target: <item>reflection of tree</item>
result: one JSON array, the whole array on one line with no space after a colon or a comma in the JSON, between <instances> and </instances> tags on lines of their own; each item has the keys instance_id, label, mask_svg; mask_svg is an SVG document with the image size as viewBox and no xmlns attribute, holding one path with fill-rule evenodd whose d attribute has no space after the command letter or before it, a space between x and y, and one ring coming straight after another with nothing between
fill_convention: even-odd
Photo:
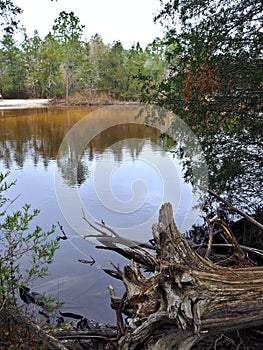
<instances>
[{"instance_id":1,"label":"reflection of tree","mask_svg":"<svg viewBox=\"0 0 263 350\"><path fill-rule=\"evenodd\" d=\"M195 198L199 200L198 206L203 206L204 188L206 188L208 184L208 172L206 160L199 141L197 137L184 121L173 113L161 107L148 105L144 110L138 113L137 118L144 117L145 122L162 130L162 133L160 134L161 144L164 149L173 153L179 159L183 169L183 174L185 182L190 183L195 194Z\"/></svg>"},{"instance_id":2,"label":"reflection of tree","mask_svg":"<svg viewBox=\"0 0 263 350\"><path fill-rule=\"evenodd\" d=\"M154 108L154 113L150 107L145 119L149 123L163 125L168 122L170 126L167 130L167 134L163 138L165 148L169 149L168 141L169 137L176 141L172 149L177 154L183 166L184 176L185 180L191 182L195 190L195 185L204 185L201 180L205 178L205 171L208 170L209 178L209 187L217 193L223 196L234 205L240 208L244 208L248 213L254 213L257 207L263 206L262 186L263 182L263 121L252 119L247 121L246 127L234 122L223 123L217 130L208 127L199 132L199 137L193 137L187 128L182 126L179 118L174 115L169 119L169 113L162 109ZM198 156L198 149L203 151L206 160ZM204 164L206 162L208 169Z\"/></svg>"},{"instance_id":3,"label":"reflection of tree","mask_svg":"<svg viewBox=\"0 0 263 350\"><path fill-rule=\"evenodd\" d=\"M43 114L43 110L34 110L34 114L36 115L30 116L30 112L24 111L25 117L18 115L14 117L4 118L0 120L0 156L4 161L5 166L10 169L13 163L17 165L21 168L23 168L25 160L29 157L33 159L34 165L38 165L40 158L47 167L50 159L55 159L59 145L64 137L63 132L64 130L58 127L56 121L48 120L46 117L47 110ZM15 116L17 112L13 112Z\"/></svg>"},{"instance_id":4,"label":"reflection of tree","mask_svg":"<svg viewBox=\"0 0 263 350\"><path fill-rule=\"evenodd\" d=\"M7 169L11 169L14 163L18 167L23 168L25 160L29 158L33 160L34 165L37 166L39 162L43 163L46 168L49 164L50 160L56 159L57 153L60 145L65 135L76 122L84 115L93 110L93 107L89 110L73 109L65 115L65 109L61 108L42 108L40 109L6 110L2 112L3 118L0 118L0 158Z\"/></svg>"},{"instance_id":5,"label":"reflection of tree","mask_svg":"<svg viewBox=\"0 0 263 350\"><path fill-rule=\"evenodd\" d=\"M116 162L121 162L124 158L124 153L130 155L131 159L136 159L140 155L146 141L149 140L167 150L172 148L176 153L183 166L185 179L194 185L197 179L205 176L206 167L203 167L204 158L198 156L198 142L200 142L206 157L206 162L209 168L209 187L237 206L245 209L251 213L259 205L263 206L262 186L263 180L263 148L262 121L248 126L243 130L232 130L222 131L205 133L199 138L190 137L187 129L176 127L176 124L171 123L171 129L165 134L161 134L159 125L165 122L166 112L158 122L153 122L153 128L136 122L116 125L98 134L79 154L74 146L78 143L79 134L74 135L70 145L61 151L61 155L58 164L64 181L70 186L81 185L89 175L89 162L102 158L106 151L113 156ZM77 109L69 109L66 114L64 109L43 109L12 111L11 117L9 111L5 111L4 117L0 119L0 158L3 165L10 170L14 165L22 168L28 159L32 159L34 165L37 166L42 163L47 167L50 161L57 158L58 151L64 137L74 124L86 114L89 110ZM160 110L157 110L156 118L160 117ZM85 137L86 130L82 129L83 133ZM192 154L197 154L193 159ZM96 124L96 119L92 121Z\"/></svg>"},{"instance_id":6,"label":"reflection of tree","mask_svg":"<svg viewBox=\"0 0 263 350\"><path fill-rule=\"evenodd\" d=\"M77 133L72 132L68 141L60 150L57 162L62 177L67 185L72 186L80 185L85 182L90 173L87 164L95 159L101 159L105 153L109 153L114 158L115 162L122 162L124 158L124 152L127 152L133 160L137 159L142 151L146 141L150 139L153 143L158 143L160 132L154 128L146 128L145 125L125 123L107 129L97 135L86 147L80 154L78 148L78 139L80 135Z\"/></svg>"},{"instance_id":7,"label":"reflection of tree","mask_svg":"<svg viewBox=\"0 0 263 350\"><path fill-rule=\"evenodd\" d=\"M150 140L155 143L158 143L159 131L154 128L148 128L144 125L140 124L126 123L124 124L117 125L104 131L98 135L89 143L89 147L92 147L96 149L101 153L105 152L105 150L110 150L113 154L114 158L116 162L121 162L123 159L123 149L127 150L130 155L132 159L137 159L139 155L142 151L146 139ZM141 142L137 141L141 138Z\"/></svg>"},{"instance_id":8,"label":"reflection of tree","mask_svg":"<svg viewBox=\"0 0 263 350\"><path fill-rule=\"evenodd\" d=\"M216 134L210 135L204 135L202 143L209 168L210 182L210 187L217 193L225 195L228 200L238 207L243 208L250 213L255 212L256 207L263 206L262 183L263 185L263 136L261 131L263 126L258 125L259 128L254 129L248 128L237 133L233 133L220 131Z\"/></svg>"},{"instance_id":9,"label":"reflection of tree","mask_svg":"<svg viewBox=\"0 0 263 350\"><path fill-rule=\"evenodd\" d=\"M81 159L78 164L77 171L77 182L78 186L85 182L88 177L90 173L88 167L84 162L82 159Z\"/></svg>"},{"instance_id":10,"label":"reflection of tree","mask_svg":"<svg viewBox=\"0 0 263 350\"><path fill-rule=\"evenodd\" d=\"M257 207L263 206L262 186L263 182L263 135L257 131L262 129L262 125L257 128L243 130L236 132L225 132L221 130L216 133L211 133L203 134L199 141L205 156L209 175L209 182L208 186L218 194L220 194L238 208L242 208L249 213L255 213ZM194 186L198 172L198 163L194 164L186 138L184 147L177 147L177 153L182 161L185 180L191 182ZM202 165L199 169L202 170ZM213 203L208 204L213 206Z\"/></svg>"},{"instance_id":11,"label":"reflection of tree","mask_svg":"<svg viewBox=\"0 0 263 350\"><path fill-rule=\"evenodd\" d=\"M73 187L77 185L81 185L84 181L85 182L89 174L88 168L85 164L82 159L79 158L79 154L75 151L74 146L72 147L68 146L67 150L60 150L60 155L57 159L57 164L61 175L64 181L68 186Z\"/></svg>"},{"instance_id":12,"label":"reflection of tree","mask_svg":"<svg viewBox=\"0 0 263 350\"><path fill-rule=\"evenodd\" d=\"M94 110L99 107L93 107L88 110L74 108L66 111L59 108L50 109L43 108L39 109L4 111L3 116L0 120L0 158L3 162L4 168L11 169L14 165L23 168L26 160L31 159L35 167L42 163L46 167L48 167L50 160L56 160L58 151L64 137L67 133L77 121L90 111ZM121 161L123 157L123 149L125 148L130 154L133 159L139 156L143 146L144 139L150 139L157 143L158 141L159 131L155 129L145 127L144 125L126 123L128 124L121 124L100 133L92 140L82 154L78 154L74 147L78 142L79 135L73 135L73 139L69 148L62 151L61 156L58 162L63 178L70 186L81 185L89 175L87 162L102 156L105 151L110 151L114 156L116 161ZM132 143L131 138L139 138L143 141ZM123 144L118 144L120 140L125 140Z\"/></svg>"}]
</instances>

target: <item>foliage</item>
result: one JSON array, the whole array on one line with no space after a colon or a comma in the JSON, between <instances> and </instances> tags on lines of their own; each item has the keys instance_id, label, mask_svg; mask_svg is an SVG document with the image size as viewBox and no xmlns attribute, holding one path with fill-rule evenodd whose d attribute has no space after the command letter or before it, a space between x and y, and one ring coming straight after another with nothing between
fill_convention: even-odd
<instances>
[{"instance_id":1,"label":"foliage","mask_svg":"<svg viewBox=\"0 0 263 350\"><path fill-rule=\"evenodd\" d=\"M206 156L209 174L209 187L227 197L230 202L252 214L258 206L262 206L262 130L263 125L262 112L262 22L262 2L246 0L217 1L189 0L175 1L161 1L162 9L154 20L161 21L167 32L163 44L166 59L168 63L168 68L162 80L157 84L148 76L144 81L144 101L157 104L173 111L183 119L199 137L199 141ZM189 175L190 164L183 163L186 180L191 181L192 174Z\"/></svg>"},{"instance_id":2,"label":"foliage","mask_svg":"<svg viewBox=\"0 0 263 350\"><path fill-rule=\"evenodd\" d=\"M10 34L14 33L15 30L18 29L20 22L18 18L19 16L23 11L20 7L15 5L13 1L14 0L0 0L0 26L2 27L6 34Z\"/></svg>"},{"instance_id":3,"label":"foliage","mask_svg":"<svg viewBox=\"0 0 263 350\"><path fill-rule=\"evenodd\" d=\"M225 195L236 208L240 208L253 216L259 207L263 208L263 200L262 191L263 175L262 171L263 163L263 147L262 122L253 121L253 128L245 128L238 130L230 123L224 123L225 129L219 130L214 134L210 132L203 134L200 141L202 146L203 152L207 155L206 159L209 170L209 188L215 192ZM211 211L215 209L211 208Z\"/></svg>"},{"instance_id":4,"label":"foliage","mask_svg":"<svg viewBox=\"0 0 263 350\"><path fill-rule=\"evenodd\" d=\"M54 35L54 36L58 41L62 42L64 46L69 46L69 50L71 45L71 44L77 41L81 38L82 32L85 26L80 24L80 20L77 16L76 17L72 11L68 13L64 11L63 11L59 14L58 18L55 19L55 23L53 27Z\"/></svg>"},{"instance_id":5,"label":"foliage","mask_svg":"<svg viewBox=\"0 0 263 350\"><path fill-rule=\"evenodd\" d=\"M22 42L23 58L23 64L26 69L25 82L26 95L34 98L49 98L61 90L62 86L62 78L60 68L61 60L58 53L58 44L50 34L46 36L44 40L41 39L36 31L33 38L29 38L25 35L24 41Z\"/></svg>"},{"instance_id":6,"label":"foliage","mask_svg":"<svg viewBox=\"0 0 263 350\"><path fill-rule=\"evenodd\" d=\"M85 26L80 24L79 17L75 16L73 12L68 12L62 11L56 19L53 28L53 35L56 40L61 44L61 51L63 62L65 69L65 87L66 103L70 102L69 101L69 92L71 89L74 90L75 82L75 76L76 66L78 63L79 54L81 51L82 46L80 40Z\"/></svg>"},{"instance_id":7,"label":"foliage","mask_svg":"<svg viewBox=\"0 0 263 350\"><path fill-rule=\"evenodd\" d=\"M0 0L0 24L3 28L5 32L10 34L14 32L14 29L18 28L19 21L17 18L18 15L22 13L22 9L14 4L12 0Z\"/></svg>"},{"instance_id":8,"label":"foliage","mask_svg":"<svg viewBox=\"0 0 263 350\"><path fill-rule=\"evenodd\" d=\"M193 125L210 118L220 120L237 118L243 121L253 117L259 117L259 112L262 105L262 35L262 20L263 6L260 0L248 0L244 1L238 0L211 1L199 0L168 0L161 1L162 9L155 19L161 22L167 28L166 43L166 57L170 66L166 78L159 84L152 86L150 93L146 96L149 101L158 103L171 109L185 118L189 123Z\"/></svg>"},{"instance_id":9,"label":"foliage","mask_svg":"<svg viewBox=\"0 0 263 350\"><path fill-rule=\"evenodd\" d=\"M72 12L67 13L63 11L55 20L52 31L42 40L36 30L33 37L29 37L25 34L21 46L16 42L11 35L5 36L1 43L0 50L0 70L2 77L0 84L0 92L4 98L57 98L64 97L68 103L70 96L81 94L86 101L95 99L100 96L107 100L115 99L120 100L131 100L136 101L140 100L144 89L144 81L150 81L155 84L162 80L166 67L163 42L158 38L144 49L137 43L129 49L124 49L121 42L117 41L106 45L98 33L88 40L82 40L84 27L77 16Z\"/></svg>"},{"instance_id":10,"label":"foliage","mask_svg":"<svg viewBox=\"0 0 263 350\"><path fill-rule=\"evenodd\" d=\"M4 93L6 98L20 97L21 98L25 97L25 82L26 68L23 64L23 56L21 50L17 46L11 34L6 34L1 41L2 49L0 49L0 71L1 75L0 86L0 92Z\"/></svg>"},{"instance_id":11,"label":"foliage","mask_svg":"<svg viewBox=\"0 0 263 350\"><path fill-rule=\"evenodd\" d=\"M2 304L11 305L16 305L16 298L20 286L26 285L31 281L37 278L47 275L47 267L52 261L54 255L59 246L57 239L51 239L51 236L54 232L54 225L49 232L43 232L39 225L32 229L32 222L40 212L37 210L30 211L30 206L26 204L23 208L10 214L9 206L13 203L3 195L15 183L7 184L6 179L7 175L0 174L0 206L1 210L0 217L1 218L0 225L0 300Z\"/></svg>"}]
</instances>

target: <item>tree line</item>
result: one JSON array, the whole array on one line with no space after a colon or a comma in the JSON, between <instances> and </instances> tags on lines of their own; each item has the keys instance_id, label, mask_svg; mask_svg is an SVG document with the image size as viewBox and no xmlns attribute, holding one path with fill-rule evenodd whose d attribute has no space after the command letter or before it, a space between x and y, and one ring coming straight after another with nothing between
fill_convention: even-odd
<instances>
[{"instance_id":1,"label":"tree line","mask_svg":"<svg viewBox=\"0 0 263 350\"><path fill-rule=\"evenodd\" d=\"M106 46L98 34L94 35L89 41L83 40L84 28L79 19L73 12L67 13L63 11L55 20L53 28L43 40L36 31L31 39L26 34L20 46L14 41L13 34L18 24L19 13L23 11L13 5L11 0L0 0L0 18L5 34L0 44L0 92L5 98L24 97L64 97L68 102L69 96L80 94L87 96L97 96L121 100L140 100L162 106L174 112L196 128L203 124L214 124L215 119L227 128L231 128L232 122L236 120L246 122L253 119L262 120L262 78L263 72L262 55L263 51L262 40L263 6L261 0L230 0L205 2L201 0L190 0L182 1L170 0L160 1L161 8L154 20L162 23L166 33L164 38L155 40L144 49L138 43L126 50L118 40Z\"/></svg>"},{"instance_id":2,"label":"tree line","mask_svg":"<svg viewBox=\"0 0 263 350\"><path fill-rule=\"evenodd\" d=\"M121 41L116 41L111 44L105 44L99 34L94 35L88 40L83 40L84 28L79 19L72 11L68 13L63 10L55 20L51 31L42 40L36 30L32 38L25 33L22 42L18 44L15 40L12 32L6 32L1 41L0 52L0 92L4 98L65 98L68 103L69 96L84 96L91 99L99 96L107 99L130 100L137 100L141 99L142 83L141 77L147 76L156 83L162 79L165 69L164 51L160 39L156 39L144 49L138 43L133 45L130 49L124 49Z\"/></svg>"},{"instance_id":3,"label":"tree line","mask_svg":"<svg viewBox=\"0 0 263 350\"><path fill-rule=\"evenodd\" d=\"M0 0L0 21L5 33L0 46L0 92L5 97L62 97L68 100L69 96L80 94L87 96L99 95L121 100L140 100L162 106L174 112L196 128L204 122L210 127L216 120L229 129L236 120L244 122L254 119L262 120L262 115L263 37L263 6L261 0L225 0L220 2L216 0L208 2L201 0L160 0L160 10L154 20L161 22L166 32L164 38L155 40L144 49L137 43L126 51L119 40L106 46L98 34L94 36L88 41L83 39L84 27L73 13L61 12L52 29L44 39L40 38L37 32L31 39L26 34L21 45L17 45L12 35L18 25L21 9L14 6L11 0Z\"/></svg>"}]
</instances>

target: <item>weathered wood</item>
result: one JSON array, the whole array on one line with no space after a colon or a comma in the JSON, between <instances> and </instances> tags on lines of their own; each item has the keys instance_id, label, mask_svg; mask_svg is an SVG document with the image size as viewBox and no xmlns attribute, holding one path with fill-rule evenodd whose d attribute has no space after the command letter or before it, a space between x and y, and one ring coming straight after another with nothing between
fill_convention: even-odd
<instances>
[{"instance_id":1,"label":"weathered wood","mask_svg":"<svg viewBox=\"0 0 263 350\"><path fill-rule=\"evenodd\" d=\"M240 246L225 223L218 217L213 218L210 224L214 221L220 224L227 240L233 248L231 259L235 262L234 267L221 266L209 260L212 246L212 227L205 257L201 256L178 230L174 222L171 203L165 203L160 210L158 223L152 227L155 246L149 245L124 239L104 225L99 225L97 238L103 245L103 249L113 250L131 260L129 265L125 266L123 271L118 270L115 275L122 280L127 290L122 299L112 295L111 304L118 314L119 334L115 342L120 350L147 349L155 350L170 349L188 350L198 341L209 335L226 331L259 325L263 323L263 267L248 266L252 263L246 256L248 250ZM125 327L120 318L120 312L128 316ZM143 274L145 268L152 273ZM106 234L105 229L112 234Z\"/></svg>"},{"instance_id":2,"label":"weathered wood","mask_svg":"<svg viewBox=\"0 0 263 350\"><path fill-rule=\"evenodd\" d=\"M155 257L156 261L156 268L153 274L149 277L143 275L137 263L133 261L123 269L123 279L127 292L126 301L133 310L124 335L119 342L119 350L134 349L140 344L146 349L190 349L194 343L208 335L225 331L258 325L263 323L263 267L233 268L219 266L202 257L190 247L189 243L179 232L174 222L171 203L163 204L160 212L158 224L152 227L157 249ZM237 248L239 253L241 248Z\"/></svg>"}]
</instances>

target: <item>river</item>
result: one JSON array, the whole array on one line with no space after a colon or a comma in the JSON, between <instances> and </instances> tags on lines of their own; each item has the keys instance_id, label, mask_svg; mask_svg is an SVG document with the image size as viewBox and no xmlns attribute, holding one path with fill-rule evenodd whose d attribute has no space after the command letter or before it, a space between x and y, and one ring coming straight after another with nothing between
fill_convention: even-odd
<instances>
[{"instance_id":1,"label":"river","mask_svg":"<svg viewBox=\"0 0 263 350\"><path fill-rule=\"evenodd\" d=\"M62 225L68 239L61 241L61 246L49 270L49 275L43 279L34 281L30 286L34 291L51 294L58 297L63 303L63 311L74 312L101 322L114 322L114 313L110 308L108 285L113 284L117 296L123 296L123 284L106 275L101 267L112 268L110 262L122 266L126 261L115 253L97 250L94 246L99 243L93 239L83 239L85 235L94 233L83 219L83 210L91 222L104 222L125 237L146 242L151 238L151 225L157 221L159 209L163 202L170 201L173 205L176 223L183 234L200 219L200 207L201 195L193 190L193 183L184 181L188 156L198 163L202 162L202 175L196 171L196 177L201 176L203 180L195 179L196 183L207 182L206 161L201 156L198 144L186 126L184 130L194 145L194 151L185 141L178 142L179 134L167 136L165 127L154 127L142 124L145 116L135 119L141 106L117 106L107 107L91 106L89 107L54 107L3 109L0 115L0 172L10 172L8 181L16 180L16 185L9 190L8 194L11 199L16 199L9 210L15 210L28 203L34 208L40 209L40 214L33 223L48 231L52 224L57 224L56 235L61 235L57 223ZM94 265L83 264L78 261L84 259L91 260L91 256L95 261ZM181 139L183 134L180 130Z\"/></svg>"}]
</instances>

